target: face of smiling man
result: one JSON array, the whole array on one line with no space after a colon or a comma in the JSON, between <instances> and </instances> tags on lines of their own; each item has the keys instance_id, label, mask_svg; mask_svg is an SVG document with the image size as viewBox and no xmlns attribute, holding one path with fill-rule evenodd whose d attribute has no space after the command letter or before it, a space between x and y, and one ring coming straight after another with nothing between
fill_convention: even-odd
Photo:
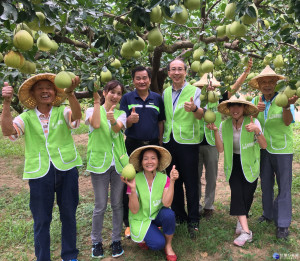
<instances>
[{"instance_id":1,"label":"face of smiling man","mask_svg":"<svg viewBox=\"0 0 300 261\"><path fill-rule=\"evenodd\" d=\"M55 99L56 93L55 89L55 85L51 82L47 80L42 80L35 83L35 84L31 90L31 92L33 96L36 101L37 105L37 107L47 105L52 105L52 104Z\"/></svg>"},{"instance_id":2,"label":"face of smiling man","mask_svg":"<svg viewBox=\"0 0 300 261\"><path fill-rule=\"evenodd\" d=\"M173 85L176 89L180 89L184 84L187 73L185 67L185 63L180 60L175 60L171 62L169 68L168 75L171 79L173 83Z\"/></svg>"}]
</instances>

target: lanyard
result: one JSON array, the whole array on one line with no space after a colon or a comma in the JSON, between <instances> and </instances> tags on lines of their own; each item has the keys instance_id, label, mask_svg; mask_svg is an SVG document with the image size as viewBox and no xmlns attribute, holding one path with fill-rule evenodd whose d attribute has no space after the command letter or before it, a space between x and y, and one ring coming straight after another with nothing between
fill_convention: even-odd
<instances>
[{"instance_id":1,"label":"lanyard","mask_svg":"<svg viewBox=\"0 0 300 261\"><path fill-rule=\"evenodd\" d=\"M182 89L180 89L179 93L178 93L173 102L173 108L174 106L174 105L176 102L181 93Z\"/></svg>"}]
</instances>

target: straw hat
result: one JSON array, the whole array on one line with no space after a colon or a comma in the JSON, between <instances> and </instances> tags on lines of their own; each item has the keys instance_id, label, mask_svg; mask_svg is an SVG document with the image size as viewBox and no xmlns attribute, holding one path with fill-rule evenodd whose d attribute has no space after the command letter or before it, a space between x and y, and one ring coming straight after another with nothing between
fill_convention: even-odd
<instances>
[{"instance_id":1,"label":"straw hat","mask_svg":"<svg viewBox=\"0 0 300 261\"><path fill-rule=\"evenodd\" d=\"M258 89L259 89L259 85L257 80L258 78L267 77L277 77L279 81L280 80L285 79L285 77L281 75L276 74L271 68L268 64L261 73L250 80L248 84L253 88Z\"/></svg>"},{"instance_id":2,"label":"straw hat","mask_svg":"<svg viewBox=\"0 0 300 261\"><path fill-rule=\"evenodd\" d=\"M30 91L33 85L37 82L43 80L48 80L52 82L54 84L54 80L56 76L55 74L49 73L44 73L42 74L38 74L31 77L24 81L24 82L20 87L18 92L18 96L20 101L25 107L29 109L33 109L37 106L36 101L32 96L31 91ZM52 104L54 106L59 106L67 97L66 92L65 94L64 90L59 88L54 85L55 87L56 91L56 95L55 99Z\"/></svg>"},{"instance_id":3,"label":"straw hat","mask_svg":"<svg viewBox=\"0 0 300 261\"><path fill-rule=\"evenodd\" d=\"M255 115L258 111L257 107L253 104L245 99L244 97L240 95L239 98L235 95L234 95L228 100L224 101L218 105L218 111L223 114L230 116L230 112L228 107L227 104L232 103L238 103L248 105L244 107L244 115L247 116Z\"/></svg>"},{"instance_id":4,"label":"straw hat","mask_svg":"<svg viewBox=\"0 0 300 261\"><path fill-rule=\"evenodd\" d=\"M216 80L216 79L211 73L209 74L210 78L209 80L208 77L208 73L205 73L201 78L201 79L193 84L193 85L198 87L202 87L206 85L208 85L209 81L211 82L213 87L217 87L221 86L220 82Z\"/></svg>"},{"instance_id":5,"label":"straw hat","mask_svg":"<svg viewBox=\"0 0 300 261\"><path fill-rule=\"evenodd\" d=\"M133 165L137 172L138 171L142 171L143 169L140 163L140 160L139 160L141 152L146 149L152 149L158 151L161 157L160 157L158 166L157 170L160 171L164 170L165 169L170 165L172 157L168 150L160 146L152 145L149 145L145 146L138 148L132 152L130 156L129 161Z\"/></svg>"}]
</instances>

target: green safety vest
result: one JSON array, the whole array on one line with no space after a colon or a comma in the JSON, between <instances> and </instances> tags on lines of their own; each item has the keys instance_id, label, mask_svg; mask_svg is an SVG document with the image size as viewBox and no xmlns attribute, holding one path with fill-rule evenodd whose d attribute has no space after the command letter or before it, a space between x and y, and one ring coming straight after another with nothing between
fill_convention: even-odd
<instances>
[{"instance_id":1,"label":"green safety vest","mask_svg":"<svg viewBox=\"0 0 300 261\"><path fill-rule=\"evenodd\" d=\"M267 151L272 154L293 154L293 134L292 125L286 126L283 120L282 113L283 109L275 104L273 100L270 107L267 116L266 121L264 117L264 112L259 112L257 118L260 122L263 132L267 142ZM257 105L259 101L258 95L254 100L254 104Z\"/></svg>"},{"instance_id":2,"label":"green safety vest","mask_svg":"<svg viewBox=\"0 0 300 261\"><path fill-rule=\"evenodd\" d=\"M43 128L37 115L34 109L25 112L20 115L25 125L25 163L23 177L25 179L34 179L42 177L48 173L50 166L50 159L54 166L59 170L65 171L77 166L81 166L82 164L81 157L77 151L71 134L71 130L69 129L64 117L64 106L53 107L51 113L49 121L49 131L47 140L44 134Z\"/></svg>"},{"instance_id":3,"label":"green safety vest","mask_svg":"<svg viewBox=\"0 0 300 261\"><path fill-rule=\"evenodd\" d=\"M133 241L138 242L142 242L148 230L151 223L156 217L160 210L163 206L162 201L163 192L167 181L167 175L160 172L157 172L152 184L152 188L150 192L146 178L143 172L137 173L135 178L136 186L136 190L138 194L139 206L139 211L134 215L129 209L129 218L131 237Z\"/></svg>"},{"instance_id":4,"label":"green safety vest","mask_svg":"<svg viewBox=\"0 0 300 261\"><path fill-rule=\"evenodd\" d=\"M184 103L191 100L189 98L194 97L197 89L197 87L190 85L186 85L183 89L179 95L177 104L175 109L173 113L172 90L172 86L166 88L164 95L164 100L166 120L164 124L163 142L168 143L170 139L171 131L175 141L181 144L200 144L200 125L199 120L195 118L193 112L186 112L184 108Z\"/></svg>"},{"instance_id":5,"label":"green safety vest","mask_svg":"<svg viewBox=\"0 0 300 261\"><path fill-rule=\"evenodd\" d=\"M109 127L107 120L106 111L102 105L100 108L100 128L96 129L89 133L88 147L87 150L87 171L95 173L105 173L110 167L114 156L116 171L120 174L124 166L128 164L129 160L125 146L124 137L122 131L116 133L111 129ZM114 116L116 119L125 112L120 110L114 109Z\"/></svg>"},{"instance_id":6,"label":"green safety vest","mask_svg":"<svg viewBox=\"0 0 300 261\"><path fill-rule=\"evenodd\" d=\"M248 132L245 127L246 125L250 123L250 117L245 116L243 121L240 139L240 155L243 173L247 181L251 183L255 181L258 177L260 172L260 147L258 142L254 142L254 132ZM232 117L222 122L222 135L224 147L224 171L226 176L226 180L229 181L231 175L233 162L233 134Z\"/></svg>"},{"instance_id":7,"label":"green safety vest","mask_svg":"<svg viewBox=\"0 0 300 261\"><path fill-rule=\"evenodd\" d=\"M214 146L215 146L215 138L214 131L211 130L207 128L207 124L204 120L203 117L200 121L200 139L202 143L202 141L204 137L204 135L209 145ZM216 115L216 121L214 122L217 127L219 128L221 121L221 115L218 111L217 108L219 103L217 102L215 103L209 103L207 104L207 108L214 112Z\"/></svg>"}]
</instances>

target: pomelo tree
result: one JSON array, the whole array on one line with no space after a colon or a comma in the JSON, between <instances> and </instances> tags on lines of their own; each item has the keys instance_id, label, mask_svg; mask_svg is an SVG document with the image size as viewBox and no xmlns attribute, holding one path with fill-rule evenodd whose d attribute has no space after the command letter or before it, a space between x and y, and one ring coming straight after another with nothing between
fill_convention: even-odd
<instances>
[{"instance_id":1,"label":"pomelo tree","mask_svg":"<svg viewBox=\"0 0 300 261\"><path fill-rule=\"evenodd\" d=\"M182 57L189 66L196 61L200 62L199 71L189 70L188 80L198 79L208 67L201 64L212 62L214 76L223 83L223 88L229 88L243 70L247 63L247 57L253 57L254 61L252 72L259 73L267 63L277 72L295 81L300 73L299 65L300 55L300 2L296 0L285 1L277 0L240 0L234 1L212 0L125 0L114 1L108 0L67 0L63 1L45 0L5 0L0 2L0 53L4 56L11 51L18 51L29 63L35 63L36 69L35 73L48 72L57 73L64 70L73 72L81 77L80 87L76 94L78 98L92 97L91 93L96 87L101 89L106 82L100 78L101 73L111 72L113 78L119 80L131 89L131 69L138 65L144 65L152 70L151 90L162 93L164 84L167 86L167 64L176 57ZM9 67L0 59L0 86L5 81L9 81L17 90L20 85L34 71ZM28 50L30 43L24 43L24 49L20 37L14 41L14 35L21 30L28 31L34 42L33 46ZM16 96L12 104L18 112L23 111ZM22 32L28 38L29 34Z\"/></svg>"}]
</instances>

